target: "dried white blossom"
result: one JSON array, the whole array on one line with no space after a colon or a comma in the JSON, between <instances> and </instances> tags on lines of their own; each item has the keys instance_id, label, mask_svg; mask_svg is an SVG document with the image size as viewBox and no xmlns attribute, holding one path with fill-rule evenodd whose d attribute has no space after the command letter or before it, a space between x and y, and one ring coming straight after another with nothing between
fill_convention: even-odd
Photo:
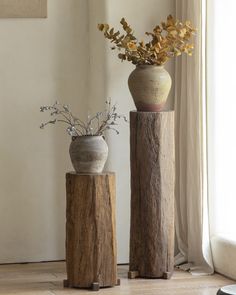
<instances>
[{"instance_id":1,"label":"dried white blossom","mask_svg":"<svg viewBox=\"0 0 236 295\"><path fill-rule=\"evenodd\" d=\"M90 136L88 135L96 136L101 135L103 136L106 130L111 130L116 132L117 135L120 132L113 126L118 126L117 121L121 119L128 123L127 118L123 115L116 113L117 107L111 104L111 98L105 102L106 106L105 110L101 112L97 112L94 116L90 116L90 114L88 114L86 123L81 120L73 115L68 105L62 105L57 101L51 106L44 106L40 107L40 112L50 111L50 116L54 116L55 119L49 121L40 125L40 128L43 129L46 125L51 124L56 124L56 122L61 122L67 124L68 126L66 130L68 134L72 137L81 136Z\"/></svg>"}]
</instances>

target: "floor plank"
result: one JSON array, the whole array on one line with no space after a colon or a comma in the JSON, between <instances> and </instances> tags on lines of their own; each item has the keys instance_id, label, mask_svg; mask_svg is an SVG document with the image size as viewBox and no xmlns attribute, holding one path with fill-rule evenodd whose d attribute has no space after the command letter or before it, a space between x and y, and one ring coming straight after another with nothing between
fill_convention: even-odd
<instances>
[{"instance_id":1,"label":"floor plank","mask_svg":"<svg viewBox=\"0 0 236 295\"><path fill-rule=\"evenodd\" d=\"M66 277L65 264L64 262L51 262L47 263L24 264L8 265L0 265L0 294L3 295L9 294L28 295L56 295L79 294L91 294L90 290L67 289L63 288L63 281ZM221 286L234 283L234 282L218 274L215 274L211 276L193 276L189 273L178 270L176 270L171 280L146 280L142 279L128 280L127 277L127 266L119 266L118 270L121 281L121 285L113 288L108 288L102 289L96 294L103 295L166 295L191 295L215 295L217 291Z\"/></svg>"}]
</instances>

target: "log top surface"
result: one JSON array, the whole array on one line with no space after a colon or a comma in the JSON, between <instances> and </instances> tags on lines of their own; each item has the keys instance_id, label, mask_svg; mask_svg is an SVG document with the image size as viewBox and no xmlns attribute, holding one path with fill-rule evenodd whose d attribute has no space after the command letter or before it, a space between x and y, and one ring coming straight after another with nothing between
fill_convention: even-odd
<instances>
[{"instance_id":1,"label":"log top surface","mask_svg":"<svg viewBox=\"0 0 236 295\"><path fill-rule=\"evenodd\" d=\"M132 110L134 111L130 111L130 113L143 114L148 114L146 115L151 114L161 114L170 113L174 113L174 110L164 110L156 112L148 112L142 111Z\"/></svg>"},{"instance_id":2,"label":"log top surface","mask_svg":"<svg viewBox=\"0 0 236 295\"><path fill-rule=\"evenodd\" d=\"M101 173L76 173L75 171L72 171L65 173L69 175L86 176L104 176L111 175L115 175L115 172L109 171L105 171Z\"/></svg>"}]
</instances>

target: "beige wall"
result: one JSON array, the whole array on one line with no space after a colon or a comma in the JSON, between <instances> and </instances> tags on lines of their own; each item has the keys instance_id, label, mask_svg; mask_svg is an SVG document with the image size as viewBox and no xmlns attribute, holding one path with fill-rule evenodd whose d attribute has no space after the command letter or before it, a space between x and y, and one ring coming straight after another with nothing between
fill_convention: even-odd
<instances>
[{"instance_id":1,"label":"beige wall","mask_svg":"<svg viewBox=\"0 0 236 295\"><path fill-rule=\"evenodd\" d=\"M22 261L34 261L64 258L65 201L64 172L71 169L68 153L69 138L62 128L50 127L43 131L38 128L45 115L39 112L39 105L53 103L56 99L71 104L80 115L87 112L87 99L88 36L87 1L81 0L48 0L48 19L0 19L0 37L1 41L0 54L0 168L0 263Z\"/></svg>"},{"instance_id":2,"label":"beige wall","mask_svg":"<svg viewBox=\"0 0 236 295\"><path fill-rule=\"evenodd\" d=\"M1 62L0 73L0 191L0 262L33 261L57 259L64 259L65 203L64 173L71 168L68 153L69 138L62 128L50 127L43 131L38 128L44 116L38 112L40 105L54 102L57 99L70 104L84 118L88 111L97 111L103 109L106 98L111 97L118 105L120 111L127 115L134 107L127 85L127 77L134 67L127 63L121 64L97 28L97 23L106 21L118 27L121 16L125 16L139 37L170 13L174 13L174 0L118 0L48 0L48 19L44 20L33 19L23 20L10 19L0 20L0 58ZM129 124L121 124L119 137L113 134L107 136L110 150L107 169L117 172L117 229L119 262L128 262L130 189L129 184ZM175 71L171 62L167 67L173 77ZM172 91L169 102L174 96Z\"/></svg>"}]
</instances>

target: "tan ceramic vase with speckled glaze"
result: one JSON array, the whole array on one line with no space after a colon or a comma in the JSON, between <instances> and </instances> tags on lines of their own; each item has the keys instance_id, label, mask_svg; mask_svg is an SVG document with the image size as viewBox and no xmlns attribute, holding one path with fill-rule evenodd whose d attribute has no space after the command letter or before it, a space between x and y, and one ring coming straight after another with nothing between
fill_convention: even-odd
<instances>
[{"instance_id":1,"label":"tan ceramic vase with speckled glaze","mask_svg":"<svg viewBox=\"0 0 236 295\"><path fill-rule=\"evenodd\" d=\"M107 144L102 136L80 136L73 138L71 143L69 151L73 167L77 173L100 173L102 172L108 156L108 148Z\"/></svg>"},{"instance_id":2,"label":"tan ceramic vase with speckled glaze","mask_svg":"<svg viewBox=\"0 0 236 295\"><path fill-rule=\"evenodd\" d=\"M135 69L130 75L128 81L129 88L135 103L137 110L140 111L155 112L159 111L163 108L165 104L171 87L172 81L169 73L165 70L163 66L149 65L138 65Z\"/></svg>"}]
</instances>

